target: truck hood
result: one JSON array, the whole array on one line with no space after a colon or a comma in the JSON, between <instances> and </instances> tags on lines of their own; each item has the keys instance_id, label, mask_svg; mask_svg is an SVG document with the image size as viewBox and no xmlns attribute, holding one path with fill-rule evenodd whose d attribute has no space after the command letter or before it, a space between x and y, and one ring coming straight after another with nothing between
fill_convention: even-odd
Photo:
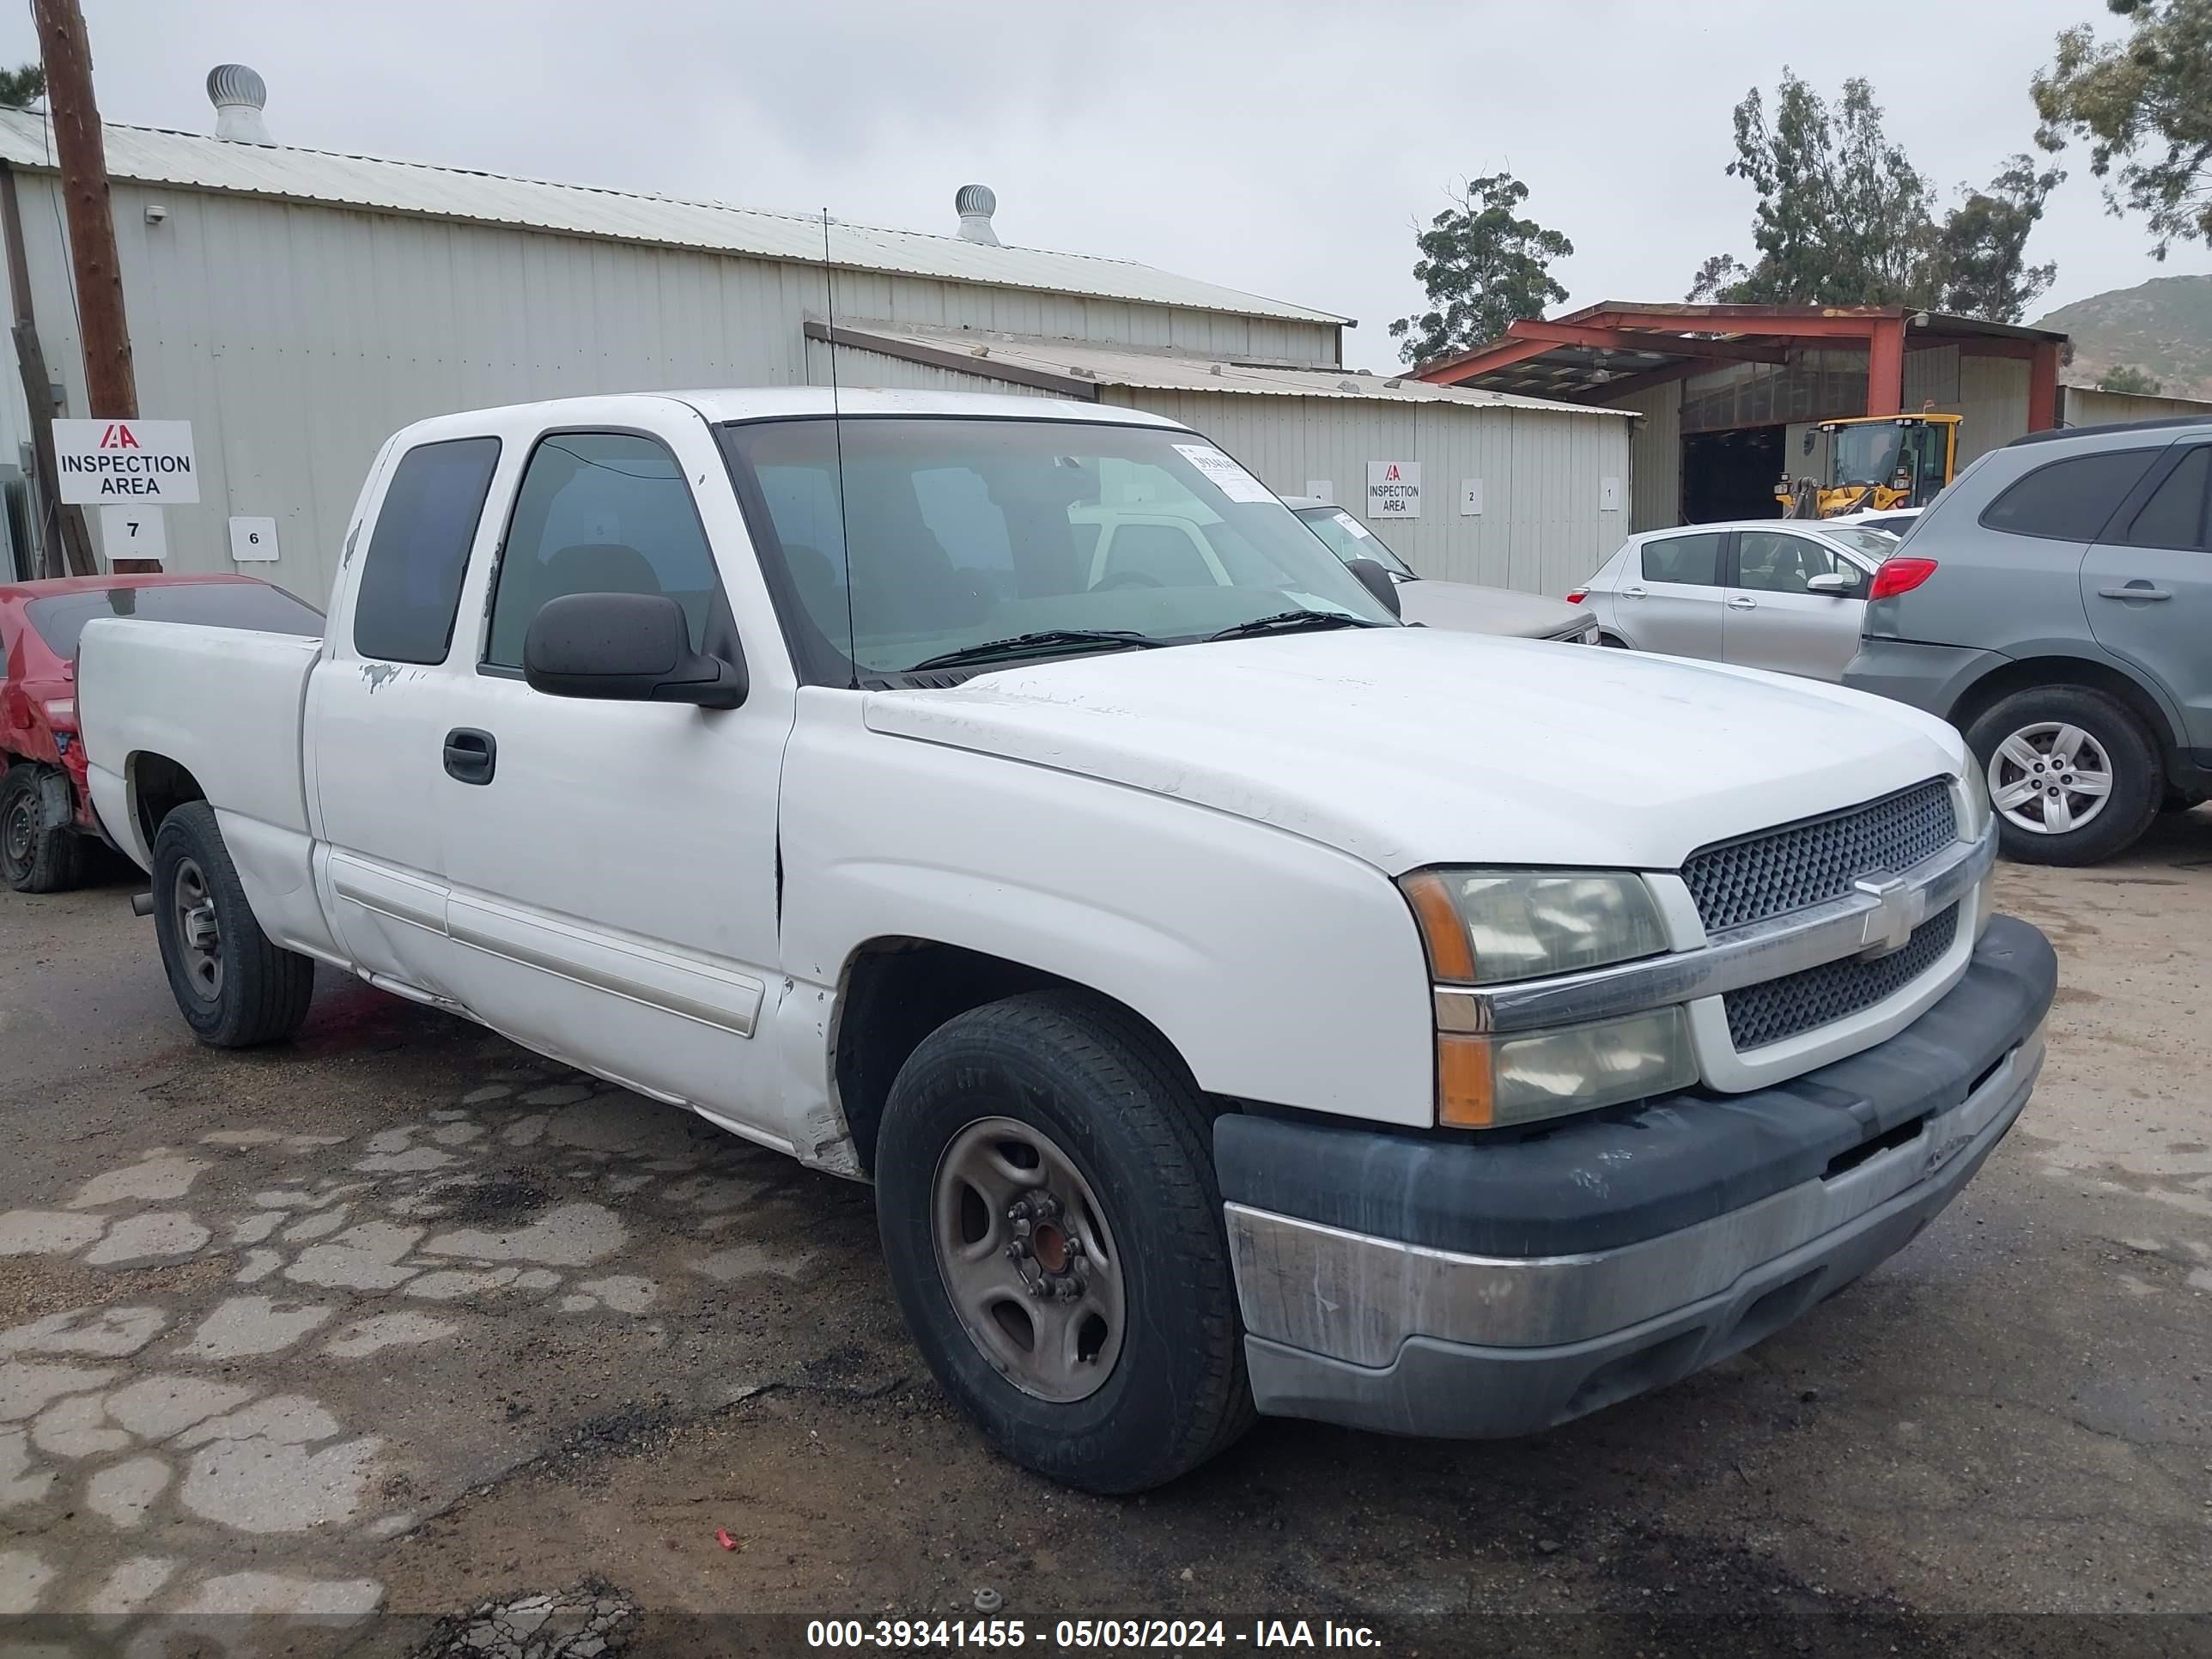
<instances>
[{"instance_id":1,"label":"truck hood","mask_svg":"<svg viewBox=\"0 0 2212 1659\"><path fill-rule=\"evenodd\" d=\"M1778 675L1635 653L1421 629L1374 629L1225 641L1022 665L980 675L953 688L870 693L862 716L869 729L1104 780L1236 815L1334 847L1393 874L1431 863L1466 861L1673 869L1700 845L1845 807L1957 769L1964 749L1954 732L1931 716L1857 692Z\"/></svg>"},{"instance_id":2,"label":"truck hood","mask_svg":"<svg viewBox=\"0 0 2212 1659\"><path fill-rule=\"evenodd\" d=\"M1404 620L1433 628L1528 638L1549 638L1594 617L1587 609L1559 600L1508 589L1425 579L1399 583L1397 589Z\"/></svg>"}]
</instances>

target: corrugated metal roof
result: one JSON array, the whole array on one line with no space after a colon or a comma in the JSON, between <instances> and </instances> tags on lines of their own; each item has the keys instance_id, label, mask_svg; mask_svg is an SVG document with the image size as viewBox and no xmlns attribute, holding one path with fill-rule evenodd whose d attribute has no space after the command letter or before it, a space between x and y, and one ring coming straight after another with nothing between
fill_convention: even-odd
<instances>
[{"instance_id":1,"label":"corrugated metal roof","mask_svg":"<svg viewBox=\"0 0 2212 1659\"><path fill-rule=\"evenodd\" d=\"M105 127L106 159L112 179L808 263L823 259L823 229L819 219L647 194L306 149L232 143L195 133L110 124ZM956 237L832 222L831 262L845 268L1328 325L1350 319L1121 260L966 241ZM0 159L25 170L55 170L46 118L30 112L0 111Z\"/></svg>"},{"instance_id":2,"label":"corrugated metal roof","mask_svg":"<svg viewBox=\"0 0 2212 1659\"><path fill-rule=\"evenodd\" d=\"M975 330L841 319L835 332L838 343L979 375L1000 377L1066 395L1093 397L1103 386L1492 407L1634 418L1638 411L1423 382L1407 376L1381 376L1344 369L1282 367ZM809 322L809 334L825 338L825 325Z\"/></svg>"}]
</instances>

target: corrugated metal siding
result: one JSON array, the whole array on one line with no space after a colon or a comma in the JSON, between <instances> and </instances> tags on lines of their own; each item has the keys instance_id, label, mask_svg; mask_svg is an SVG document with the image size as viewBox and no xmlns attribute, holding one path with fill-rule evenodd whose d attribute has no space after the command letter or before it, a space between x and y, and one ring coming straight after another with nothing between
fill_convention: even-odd
<instances>
[{"instance_id":1,"label":"corrugated metal siding","mask_svg":"<svg viewBox=\"0 0 2212 1659\"><path fill-rule=\"evenodd\" d=\"M1600 511L1601 479L1617 478L1626 503L1631 466L1630 422L1607 414L1575 415L1435 404L1401 404L1110 387L1104 400L1166 416L1206 434L1280 495L1300 494L1309 480L1329 480L1337 501L1377 527L1391 547L1425 575L1559 596L1590 574L1627 534L1626 510ZM1366 467L1370 460L1414 461L1422 464L1423 514L1417 521L1369 520L1365 509ZM1485 511L1477 518L1458 513L1460 480L1482 478Z\"/></svg>"},{"instance_id":2,"label":"corrugated metal siding","mask_svg":"<svg viewBox=\"0 0 2212 1659\"><path fill-rule=\"evenodd\" d=\"M2029 364L2022 360L1961 354L1959 365L1959 398L1946 411L1961 414L1956 461L1960 467L1990 450L2002 446L2027 432Z\"/></svg>"},{"instance_id":3,"label":"corrugated metal siding","mask_svg":"<svg viewBox=\"0 0 2212 1659\"><path fill-rule=\"evenodd\" d=\"M1632 443L1633 483L1629 526L1631 532L1670 527L1681 523L1681 438L1680 410L1683 387L1679 382L1656 386L1612 406L1638 410L1645 417L1634 424Z\"/></svg>"},{"instance_id":4,"label":"corrugated metal siding","mask_svg":"<svg viewBox=\"0 0 2212 1659\"><path fill-rule=\"evenodd\" d=\"M2171 397L2100 392L2092 387L2062 386L2060 411L2063 422L2069 427L2092 427L2166 417L2212 415L2212 402Z\"/></svg>"},{"instance_id":5,"label":"corrugated metal siding","mask_svg":"<svg viewBox=\"0 0 2212 1659\"><path fill-rule=\"evenodd\" d=\"M1907 412L1919 412L1928 402L1933 402L1940 412L1954 410L1959 399L1961 354L1957 345L1910 350L1905 355L1901 386L1901 408Z\"/></svg>"},{"instance_id":6,"label":"corrugated metal siding","mask_svg":"<svg viewBox=\"0 0 2212 1659\"><path fill-rule=\"evenodd\" d=\"M811 262L823 255L823 231L820 219L647 194L284 146L228 143L201 134L111 124L103 130L110 178L167 188L187 188L573 234L613 240ZM1140 304L1273 317L1334 327L1347 319L1122 260L967 241L957 237L832 222L830 256L840 266L1133 301ZM0 110L0 156L19 167L52 169L53 149L43 115Z\"/></svg>"},{"instance_id":7,"label":"corrugated metal siding","mask_svg":"<svg viewBox=\"0 0 2212 1659\"><path fill-rule=\"evenodd\" d=\"M118 183L112 194L142 412L194 422L204 504L167 511L171 569L229 570L227 517L265 514L277 519L281 562L246 568L319 605L331 589L347 515L375 448L397 427L434 413L561 396L680 386L806 384L809 368L802 326L827 308L821 270L769 260ZM838 314L906 314L955 325L1109 337L1240 355L1301 355L1334 331L1313 325L886 275L839 273ZM74 414L86 412L81 355L52 178L19 173L17 181L41 340ZM147 226L143 209L157 200L169 210L162 225Z\"/></svg>"}]
</instances>

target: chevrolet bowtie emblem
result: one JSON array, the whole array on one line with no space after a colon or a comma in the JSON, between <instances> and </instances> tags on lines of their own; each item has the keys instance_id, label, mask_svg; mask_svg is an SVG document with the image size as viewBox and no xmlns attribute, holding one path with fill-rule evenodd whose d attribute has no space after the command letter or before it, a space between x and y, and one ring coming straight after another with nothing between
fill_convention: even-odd
<instances>
[{"instance_id":1,"label":"chevrolet bowtie emblem","mask_svg":"<svg viewBox=\"0 0 2212 1659\"><path fill-rule=\"evenodd\" d=\"M1876 907L1865 915L1859 957L1871 961L1902 949L1925 915L1927 901L1925 890L1910 886L1905 878L1880 871L1855 880L1854 889L1877 900Z\"/></svg>"}]
</instances>

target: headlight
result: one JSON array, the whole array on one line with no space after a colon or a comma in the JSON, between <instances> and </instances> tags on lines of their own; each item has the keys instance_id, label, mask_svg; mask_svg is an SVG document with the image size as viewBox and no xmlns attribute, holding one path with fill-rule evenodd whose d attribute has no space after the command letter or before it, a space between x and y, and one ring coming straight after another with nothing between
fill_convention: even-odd
<instances>
[{"instance_id":1,"label":"headlight","mask_svg":"<svg viewBox=\"0 0 2212 1659\"><path fill-rule=\"evenodd\" d=\"M1641 878L1627 872L1508 872L1476 870L1427 870L1402 878L1400 884L1417 915L1435 977L1444 983L1482 985L1565 973L1663 952L1668 946L1656 903Z\"/></svg>"},{"instance_id":2,"label":"headlight","mask_svg":"<svg viewBox=\"0 0 2212 1659\"><path fill-rule=\"evenodd\" d=\"M1438 1117L1441 1123L1462 1127L1494 1127L1582 1112L1689 1086L1698 1076L1682 1008L1671 1006L1605 1021L1500 1039L1443 1032L1437 1040Z\"/></svg>"}]
</instances>

